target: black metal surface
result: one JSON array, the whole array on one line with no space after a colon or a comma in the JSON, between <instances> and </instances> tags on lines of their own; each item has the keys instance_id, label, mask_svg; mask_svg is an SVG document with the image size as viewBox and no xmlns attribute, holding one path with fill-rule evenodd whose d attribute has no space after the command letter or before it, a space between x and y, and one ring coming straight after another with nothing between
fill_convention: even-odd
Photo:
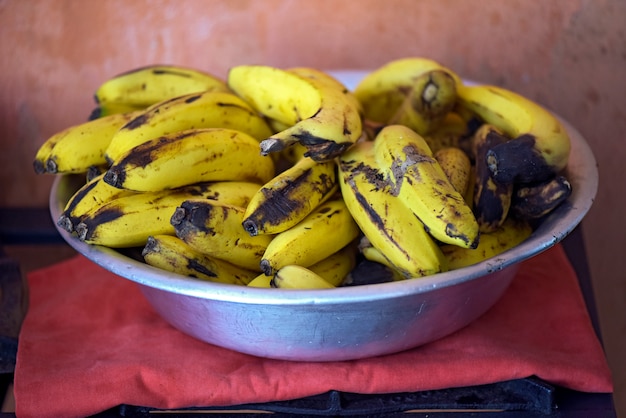
<instances>
[{"instance_id":1,"label":"black metal surface","mask_svg":"<svg viewBox=\"0 0 626 418\"><path fill-rule=\"evenodd\" d=\"M407 393L366 395L333 391L324 394L288 401L220 407L203 407L180 410L164 410L128 405L122 405L97 414L93 418L141 418L151 416L175 416L182 415L186 417L221 415L247 417L265 416L269 413L275 416L317 417L321 416L382 417L445 417L449 416L512 417L616 418L612 394L583 393L553 386L534 377L479 386ZM1 309L0 322L0 394L5 394L12 381L18 342L17 337L21 318L15 309L20 298L18 283L22 283L19 266L2 252L2 244L27 244L31 245L63 243L46 209L0 209L0 270L3 286L11 291L7 292L3 289L2 307L10 306L9 310ZM578 276L580 285L593 325L601 341L600 330L581 228L577 227L563 242L563 246ZM0 418L16 417L14 413L0 413ZM6 300L5 294L13 295Z\"/></svg>"},{"instance_id":2,"label":"black metal surface","mask_svg":"<svg viewBox=\"0 0 626 418\"><path fill-rule=\"evenodd\" d=\"M224 412L244 414L254 414L262 412L270 412L295 416L335 416L339 417L388 416L392 414L405 414L409 411L442 411L497 412L514 411L545 416L551 414L555 407L554 396L554 387L536 378L528 378L485 385L437 390L401 393L369 395L331 391L323 394L295 400L257 404L249 404L226 407L213 407L191 408L168 412L202 415L214 414L218 412ZM105 413L127 418L140 418L164 413L169 411L150 408L125 405Z\"/></svg>"},{"instance_id":3,"label":"black metal surface","mask_svg":"<svg viewBox=\"0 0 626 418\"><path fill-rule=\"evenodd\" d=\"M24 314L26 309L26 288L19 265L16 261L11 259L5 255L0 240L0 373L6 374L14 372L16 361L18 338L19 332Z\"/></svg>"},{"instance_id":4,"label":"black metal surface","mask_svg":"<svg viewBox=\"0 0 626 418\"><path fill-rule=\"evenodd\" d=\"M50 214L47 208L0 208L0 244L8 245L45 244L59 244L64 243L63 239L56 229Z\"/></svg>"}]
</instances>

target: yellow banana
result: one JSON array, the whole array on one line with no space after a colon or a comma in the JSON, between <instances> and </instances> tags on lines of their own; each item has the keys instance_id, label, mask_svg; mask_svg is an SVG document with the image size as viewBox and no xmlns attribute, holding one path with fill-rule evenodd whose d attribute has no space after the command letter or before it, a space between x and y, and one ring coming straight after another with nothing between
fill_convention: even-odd
<instances>
[{"instance_id":1,"label":"yellow banana","mask_svg":"<svg viewBox=\"0 0 626 418\"><path fill-rule=\"evenodd\" d=\"M486 158L488 151L498 144L502 143L507 140L498 129L488 124L483 124L476 132L473 138L473 153L475 157L475 173L473 197L473 210L479 225L479 231L484 232L493 231L503 223L507 217L510 209L513 190L513 183L502 183L494 179L488 166Z\"/></svg>"},{"instance_id":2,"label":"yellow banana","mask_svg":"<svg viewBox=\"0 0 626 418\"><path fill-rule=\"evenodd\" d=\"M456 85L461 83L459 77L452 71L436 61L420 57L409 57L391 61L366 75L354 89L354 94L362 105L365 119L375 122L387 124L405 101L407 95L413 88L416 79L429 71L444 71L454 79Z\"/></svg>"},{"instance_id":3,"label":"yellow banana","mask_svg":"<svg viewBox=\"0 0 626 418\"><path fill-rule=\"evenodd\" d=\"M499 128L510 140L490 148L487 157L488 165L495 179L502 183L527 183L545 180L564 169L567 164L571 145L569 136L565 128L555 116L542 106L518 94L503 88L485 85L473 86L458 86L458 101L460 106L465 108L477 115L482 121Z\"/></svg>"},{"instance_id":4,"label":"yellow banana","mask_svg":"<svg viewBox=\"0 0 626 418\"><path fill-rule=\"evenodd\" d=\"M205 198L208 202L214 194L210 185L198 184L174 190L166 190L154 192L133 193L104 203L82 217L79 224L75 228L78 238L86 243L100 245L115 248L144 246L149 235L175 235L175 230L169 220L183 201L193 198Z\"/></svg>"},{"instance_id":5,"label":"yellow banana","mask_svg":"<svg viewBox=\"0 0 626 418\"><path fill-rule=\"evenodd\" d=\"M260 271L261 257L272 240L273 235L259 235L252 237L242 227L243 218L245 209L239 206L217 203L208 199L188 199L180 204L172 216L170 221L173 226L178 237L200 252L256 272Z\"/></svg>"},{"instance_id":6,"label":"yellow banana","mask_svg":"<svg viewBox=\"0 0 626 418\"><path fill-rule=\"evenodd\" d=\"M374 142L374 151L376 162L391 185L390 193L404 202L425 226L428 232L439 241L469 248L476 247L478 238L478 224L471 209L460 194L453 187L423 138L412 130L401 125L389 125L380 131Z\"/></svg>"},{"instance_id":7,"label":"yellow banana","mask_svg":"<svg viewBox=\"0 0 626 418\"><path fill-rule=\"evenodd\" d=\"M351 243L322 260L308 267L308 269L321 277L333 286L340 286L356 265L357 246Z\"/></svg>"},{"instance_id":8,"label":"yellow banana","mask_svg":"<svg viewBox=\"0 0 626 418\"><path fill-rule=\"evenodd\" d=\"M279 132L290 127L291 125L282 122L277 120L266 117L267 122L273 133Z\"/></svg>"},{"instance_id":9,"label":"yellow banana","mask_svg":"<svg viewBox=\"0 0 626 418\"><path fill-rule=\"evenodd\" d=\"M86 173L91 166L106 165L105 153L115 133L136 115L136 112L126 114L116 114L85 122L65 129L53 135L44 142L37 151L33 164L35 172L39 174L47 173L51 174L66 173Z\"/></svg>"},{"instance_id":10,"label":"yellow banana","mask_svg":"<svg viewBox=\"0 0 626 418\"><path fill-rule=\"evenodd\" d=\"M466 193L471 175L471 162L469 157L465 151L458 147L451 146L439 149L434 155L435 158L439 163L450 182L456 191L463 196Z\"/></svg>"},{"instance_id":11,"label":"yellow banana","mask_svg":"<svg viewBox=\"0 0 626 418\"><path fill-rule=\"evenodd\" d=\"M572 189L570 182L563 176L556 176L553 178L537 184L525 185L517 188L513 194L510 209L512 215L519 219L534 220L542 217L551 212L563 202L571 195Z\"/></svg>"},{"instance_id":12,"label":"yellow banana","mask_svg":"<svg viewBox=\"0 0 626 418\"><path fill-rule=\"evenodd\" d=\"M286 69L287 71L308 80L315 85L325 85L329 87L345 93L347 100L351 102L351 106L357 109L362 113L362 108L361 104L354 94L340 81L329 73L312 67L294 67Z\"/></svg>"},{"instance_id":13,"label":"yellow banana","mask_svg":"<svg viewBox=\"0 0 626 418\"><path fill-rule=\"evenodd\" d=\"M191 129L210 128L225 128L241 131L253 137L259 141L270 136L272 132L266 121L249 105L239 97L232 93L209 91L181 96L158 103L146 109L123 126L118 131L113 137L106 151L106 157L109 162L115 162L128 151L134 147L156 138Z\"/></svg>"},{"instance_id":14,"label":"yellow banana","mask_svg":"<svg viewBox=\"0 0 626 418\"><path fill-rule=\"evenodd\" d=\"M147 107L159 102L187 94L208 91L217 91L228 92L229 90L224 80L206 72L190 68L171 65L150 65L131 70L115 76L107 80L98 87L95 94L95 101L102 106L117 105L123 105L141 107Z\"/></svg>"},{"instance_id":15,"label":"yellow banana","mask_svg":"<svg viewBox=\"0 0 626 418\"><path fill-rule=\"evenodd\" d=\"M339 158L339 179L342 196L352 216L366 237L386 258L388 264L392 265L406 277L421 277L446 270L445 259L437 244L425 229L424 225L405 203L392 193L391 184L387 182L384 172L377 165L374 154L374 143L370 141L357 143Z\"/></svg>"},{"instance_id":16,"label":"yellow banana","mask_svg":"<svg viewBox=\"0 0 626 418\"><path fill-rule=\"evenodd\" d=\"M247 206L243 222L243 226L250 235L265 234L275 234L287 230L302 220L318 206L334 194L338 189L336 173L336 163L332 161L318 163L309 157L305 157L272 179L262 187Z\"/></svg>"},{"instance_id":17,"label":"yellow banana","mask_svg":"<svg viewBox=\"0 0 626 418\"><path fill-rule=\"evenodd\" d=\"M456 80L448 71L440 70L431 70L415 78L405 98L393 116L388 120L386 124L398 124L406 126L424 136L443 123L447 115L454 107L456 103Z\"/></svg>"},{"instance_id":18,"label":"yellow banana","mask_svg":"<svg viewBox=\"0 0 626 418\"><path fill-rule=\"evenodd\" d=\"M138 193L134 191L114 187L103 181L103 173L87 183L71 196L58 220L57 224L69 232L73 232L74 228L83 216L100 206L117 198ZM251 182L226 181L224 182L214 182L194 185L205 198L239 206L246 207L261 186L260 184Z\"/></svg>"},{"instance_id":19,"label":"yellow banana","mask_svg":"<svg viewBox=\"0 0 626 418\"><path fill-rule=\"evenodd\" d=\"M266 276L264 273L260 273L246 285L249 287L266 288L271 288L271 282L273 278L272 276Z\"/></svg>"},{"instance_id":20,"label":"yellow banana","mask_svg":"<svg viewBox=\"0 0 626 418\"><path fill-rule=\"evenodd\" d=\"M275 67L259 65L241 65L230 68L227 78L227 83L230 88L254 108L259 113L279 123L281 127L288 128L305 119L313 116L320 109L322 102L321 94L314 86L296 75Z\"/></svg>"},{"instance_id":21,"label":"yellow banana","mask_svg":"<svg viewBox=\"0 0 626 418\"><path fill-rule=\"evenodd\" d=\"M258 141L252 137L240 131L221 128L208 128L183 131L153 139L132 149L118 159L108 170L103 180L116 187L140 191L155 191L175 188L200 182L215 181L249 181L264 184L275 176L275 166L271 158L260 155Z\"/></svg>"},{"instance_id":22,"label":"yellow banana","mask_svg":"<svg viewBox=\"0 0 626 418\"><path fill-rule=\"evenodd\" d=\"M127 190L114 187L103 181L103 173L81 187L70 197L57 221L58 225L68 232L72 233L80 222L83 216L100 206L119 197L135 194L134 192Z\"/></svg>"},{"instance_id":23,"label":"yellow banana","mask_svg":"<svg viewBox=\"0 0 626 418\"><path fill-rule=\"evenodd\" d=\"M475 249L469 249L451 245L443 245L442 250L447 259L450 270L457 269L471 265L496 256L514 247L522 242L532 234L532 229L529 223L508 218L504 223L492 231L487 233L481 233L478 245Z\"/></svg>"},{"instance_id":24,"label":"yellow banana","mask_svg":"<svg viewBox=\"0 0 626 418\"><path fill-rule=\"evenodd\" d=\"M185 276L213 282L240 285L248 285L259 273L244 269L222 260L198 252L178 237L170 235L157 235L148 237L147 242L142 251L143 260L149 265L171 272Z\"/></svg>"},{"instance_id":25,"label":"yellow banana","mask_svg":"<svg viewBox=\"0 0 626 418\"><path fill-rule=\"evenodd\" d=\"M342 199L333 199L325 202L320 205L303 220L291 228L274 236L264 252L260 263L261 269L266 275L273 275L279 268L291 264L296 264L308 267L324 259L347 245L359 235L360 231Z\"/></svg>"},{"instance_id":26,"label":"yellow banana","mask_svg":"<svg viewBox=\"0 0 626 418\"><path fill-rule=\"evenodd\" d=\"M276 271L271 281L272 287L283 289L331 289L335 287L320 276L305 267L298 265L285 265Z\"/></svg>"},{"instance_id":27,"label":"yellow banana","mask_svg":"<svg viewBox=\"0 0 626 418\"><path fill-rule=\"evenodd\" d=\"M299 143L307 147L307 155L317 161L331 160L350 146L361 136L362 128L360 108L348 90L338 88L339 83L335 84L324 77L301 76L303 69L299 73L268 66L252 65L244 65L231 68L227 80L229 87L251 104L260 113L289 127L261 141L261 151L265 155L282 150L295 143Z\"/></svg>"}]
</instances>

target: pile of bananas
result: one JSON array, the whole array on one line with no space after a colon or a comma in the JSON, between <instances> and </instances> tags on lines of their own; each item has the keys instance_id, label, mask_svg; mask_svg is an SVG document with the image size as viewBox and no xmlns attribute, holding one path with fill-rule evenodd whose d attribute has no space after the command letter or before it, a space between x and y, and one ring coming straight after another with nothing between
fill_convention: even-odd
<instances>
[{"instance_id":1,"label":"pile of bananas","mask_svg":"<svg viewBox=\"0 0 626 418\"><path fill-rule=\"evenodd\" d=\"M324 288L421 277L471 265L518 245L532 233L533 225L569 197L572 186L562 174L568 162L571 141L557 118L536 103L503 88L465 84L452 70L430 59L414 57L392 61L370 73L351 91L325 71L302 67L285 69L259 65L242 65L231 68L225 81L202 71L176 66L147 66L114 77L103 83L96 92L97 107L87 122L67 128L46 140L35 155L34 168L37 173L84 175L85 183L69 200L57 224L89 245L139 249L146 264L190 277L245 286L288 288ZM364 280L357 271L382 272Z\"/></svg>"}]
</instances>

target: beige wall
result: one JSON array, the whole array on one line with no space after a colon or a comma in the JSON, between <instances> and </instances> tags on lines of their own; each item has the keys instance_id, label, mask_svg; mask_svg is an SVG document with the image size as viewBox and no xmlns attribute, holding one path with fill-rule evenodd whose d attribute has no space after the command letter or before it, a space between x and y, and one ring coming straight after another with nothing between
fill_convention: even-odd
<instances>
[{"instance_id":1,"label":"beige wall","mask_svg":"<svg viewBox=\"0 0 626 418\"><path fill-rule=\"evenodd\" d=\"M184 0L180 1L72 0L0 0L0 138L3 148L0 158L0 206L45 206L51 178L34 176L31 164L35 151L46 137L68 125L83 121L93 107L92 94L98 84L111 75L142 65L159 62L193 66L224 76L230 66L243 63L264 63L279 66L308 65L326 69L335 68L370 69L392 59L411 55L431 57L448 65L465 77L499 84L518 91L550 107L571 122L589 140L600 168L600 189L592 211L583 222L608 354L622 399L626 382L620 357L625 347L626 265L623 214L626 209L623 180L626 122L626 3L622 0L486 1L443 0L299 0Z\"/></svg>"}]
</instances>

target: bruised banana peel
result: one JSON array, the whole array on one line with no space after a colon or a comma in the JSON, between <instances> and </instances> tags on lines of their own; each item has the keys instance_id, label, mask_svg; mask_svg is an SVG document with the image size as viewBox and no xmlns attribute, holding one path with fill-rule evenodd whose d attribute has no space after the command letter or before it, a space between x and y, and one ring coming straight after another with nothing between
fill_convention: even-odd
<instances>
[{"instance_id":1,"label":"bruised banana peel","mask_svg":"<svg viewBox=\"0 0 626 418\"><path fill-rule=\"evenodd\" d=\"M488 124L483 124L476 132L473 138L473 152L475 159L475 173L473 193L473 210L479 225L480 232L489 232L498 228L508 217L513 191L513 184L500 182L493 177L488 165L487 158L488 153L493 147L503 143L507 140L497 128Z\"/></svg>"},{"instance_id":2,"label":"bruised banana peel","mask_svg":"<svg viewBox=\"0 0 626 418\"><path fill-rule=\"evenodd\" d=\"M568 162L571 145L569 136L565 128L553 114L543 107L529 99L509 90L500 87L485 85L459 85L457 92L459 105L476 115L483 121L500 129L510 140L489 150L487 157L488 165L495 179L502 183L528 183L546 180L565 168Z\"/></svg>"}]
</instances>

